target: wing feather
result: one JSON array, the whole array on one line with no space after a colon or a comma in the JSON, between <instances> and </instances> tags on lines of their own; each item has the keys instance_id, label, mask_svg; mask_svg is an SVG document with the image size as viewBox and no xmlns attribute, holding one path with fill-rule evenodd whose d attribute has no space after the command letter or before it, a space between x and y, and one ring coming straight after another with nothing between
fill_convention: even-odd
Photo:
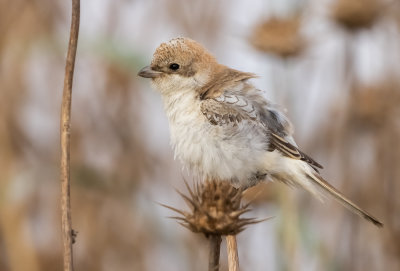
<instances>
[{"instance_id":1,"label":"wing feather","mask_svg":"<svg viewBox=\"0 0 400 271\"><path fill-rule=\"evenodd\" d=\"M274 133L270 133L271 137L270 146L271 144L270 149L276 149L283 153L285 155L291 158L295 159L299 159L306 162L310 165L318 172L317 168L318 168L322 169L323 167L309 156L303 152L283 138Z\"/></svg>"},{"instance_id":2,"label":"wing feather","mask_svg":"<svg viewBox=\"0 0 400 271\"><path fill-rule=\"evenodd\" d=\"M266 132L266 138L269 142L268 151L278 150L284 155L293 159L301 160L306 162L316 170L323 167L309 156L301 151L286 138L291 137L291 125L288 119L272 105L265 103L262 104L252 103L250 99L243 95L227 91L220 95L220 96L203 100L201 106L201 110L203 114L212 125L217 125L221 126L226 125L235 126L243 120L252 121L256 121L262 124Z\"/></svg>"}]
</instances>

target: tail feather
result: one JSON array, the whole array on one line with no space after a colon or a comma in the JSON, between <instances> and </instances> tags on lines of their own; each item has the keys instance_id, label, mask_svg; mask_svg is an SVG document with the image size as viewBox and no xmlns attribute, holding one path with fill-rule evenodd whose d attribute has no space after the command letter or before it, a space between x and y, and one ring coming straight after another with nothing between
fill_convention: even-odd
<instances>
[{"instance_id":1,"label":"tail feather","mask_svg":"<svg viewBox=\"0 0 400 271\"><path fill-rule=\"evenodd\" d=\"M304 173L307 175L308 179L312 181L315 185L332 196L339 202L347 208L372 223L379 227L383 227L383 223L378 220L368 213L362 209L343 195L334 187L322 178L319 174L315 173Z\"/></svg>"}]
</instances>

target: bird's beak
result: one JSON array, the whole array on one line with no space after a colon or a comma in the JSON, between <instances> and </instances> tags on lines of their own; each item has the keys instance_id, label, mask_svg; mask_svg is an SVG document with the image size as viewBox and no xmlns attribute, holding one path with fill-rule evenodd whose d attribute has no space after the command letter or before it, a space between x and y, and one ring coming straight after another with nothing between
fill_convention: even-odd
<instances>
[{"instance_id":1,"label":"bird's beak","mask_svg":"<svg viewBox=\"0 0 400 271\"><path fill-rule=\"evenodd\" d=\"M138 73L138 77L139 76L146 78L155 78L161 75L163 73L158 71L153 70L150 66L145 66L145 67L141 69Z\"/></svg>"}]
</instances>

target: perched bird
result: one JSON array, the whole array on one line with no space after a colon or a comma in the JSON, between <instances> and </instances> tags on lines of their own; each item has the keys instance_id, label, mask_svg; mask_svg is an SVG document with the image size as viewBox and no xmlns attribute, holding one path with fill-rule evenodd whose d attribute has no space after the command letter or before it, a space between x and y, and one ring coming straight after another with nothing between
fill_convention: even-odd
<instances>
[{"instance_id":1,"label":"perched bird","mask_svg":"<svg viewBox=\"0 0 400 271\"><path fill-rule=\"evenodd\" d=\"M304 188L320 199L323 194L330 195L352 211L378 226L383 224L349 200L319 175L318 171L322 166L298 148L292 136L293 131L291 122L278 106L265 99L262 92L254 87L248 80L257 76L251 73L242 72L220 64L203 46L193 40L186 38L175 38L159 46L154 53L151 65L145 67L138 72L139 77L151 78L152 87L160 91L170 126L171 142L176 155L193 174L204 180L229 180L234 187L248 188L264 180L275 180Z\"/></svg>"}]
</instances>

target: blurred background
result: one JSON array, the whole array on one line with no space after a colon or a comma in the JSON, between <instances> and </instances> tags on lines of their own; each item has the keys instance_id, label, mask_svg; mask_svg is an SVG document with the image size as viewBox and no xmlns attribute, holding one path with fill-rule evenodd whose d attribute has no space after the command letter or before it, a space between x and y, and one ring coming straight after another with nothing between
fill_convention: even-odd
<instances>
[{"instance_id":1,"label":"blurred background","mask_svg":"<svg viewBox=\"0 0 400 271\"><path fill-rule=\"evenodd\" d=\"M75 270L206 270L208 251L205 237L190 232L167 217L174 214L159 206L157 202L179 207L184 203L174 189L185 191L182 179L192 180L174 159L169 143L168 125L159 95L151 89L148 81L136 76L138 70L150 62L154 50L160 43L177 36L187 36L205 45L222 63L237 69L258 74L260 78L252 81L273 101L285 107L296 128L295 138L303 150L325 166L322 175L350 198L384 222L384 229L378 229L331 200L322 204L305 192L276 183L262 184L248 192L248 198L254 200L253 211L247 216L261 218L275 216L270 220L250 227L238 236L241 270L400 270L400 110L400 3L395 0L254 0L250 1L174 0L89 0L81 2L81 21L73 91L72 122L72 222L78 235L74 250ZM59 117L66 51L69 34L71 1L35 0L0 0L0 271L62 270L59 164ZM221 255L222 270L228 270L224 248Z\"/></svg>"}]
</instances>

